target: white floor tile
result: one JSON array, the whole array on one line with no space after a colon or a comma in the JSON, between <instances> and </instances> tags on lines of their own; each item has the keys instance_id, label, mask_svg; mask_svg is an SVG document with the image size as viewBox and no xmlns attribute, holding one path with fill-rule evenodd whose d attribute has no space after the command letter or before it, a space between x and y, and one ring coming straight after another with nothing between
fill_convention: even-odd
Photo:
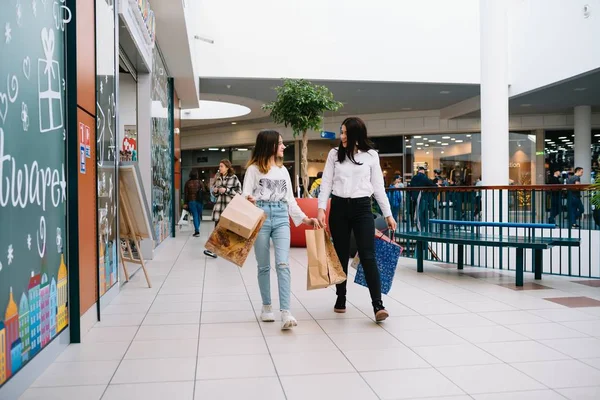
<instances>
[{"instance_id":1,"label":"white floor tile","mask_svg":"<svg viewBox=\"0 0 600 400\"><path fill-rule=\"evenodd\" d=\"M416 330L439 329L440 325L436 323L433 319L434 317L429 318L422 316L407 316L405 317L391 317L387 319L384 323L380 324L381 327L390 332L394 333L403 331ZM462 315L460 314L452 314L455 315Z\"/></svg>"},{"instance_id":2,"label":"white floor tile","mask_svg":"<svg viewBox=\"0 0 600 400\"><path fill-rule=\"evenodd\" d=\"M89 361L85 362L74 362L54 363L33 383L32 387L49 387L77 385L95 385L108 384L111 378L119 365L119 361Z\"/></svg>"},{"instance_id":3,"label":"white floor tile","mask_svg":"<svg viewBox=\"0 0 600 400\"><path fill-rule=\"evenodd\" d=\"M89 343L73 344L69 345L65 351L57 358L56 362L74 362L97 361L117 361L122 359L126 352L131 342L109 342L107 343Z\"/></svg>"},{"instance_id":4,"label":"white floor tile","mask_svg":"<svg viewBox=\"0 0 600 400\"><path fill-rule=\"evenodd\" d=\"M207 356L232 355L268 354L268 351L263 337L230 337L226 338L200 338L199 343L198 354L200 357Z\"/></svg>"},{"instance_id":5,"label":"white floor tile","mask_svg":"<svg viewBox=\"0 0 600 400\"><path fill-rule=\"evenodd\" d=\"M108 315L101 314L101 320L96 323L94 327L108 327L131 326L137 326L141 325L146 313L135 313L133 314L106 314Z\"/></svg>"},{"instance_id":6,"label":"white floor tile","mask_svg":"<svg viewBox=\"0 0 600 400\"><path fill-rule=\"evenodd\" d=\"M276 319L275 323L262 323L260 326L262 329L264 336L280 336L303 335L314 335L323 334L324 332L320 325L314 320L302 321L298 321L298 325L292 329L286 330L282 330L280 322Z\"/></svg>"},{"instance_id":7,"label":"white floor tile","mask_svg":"<svg viewBox=\"0 0 600 400\"><path fill-rule=\"evenodd\" d=\"M460 345L441 346L419 347L412 348L414 351L434 367L462 366L475 365L481 365L501 363L500 360L472 344L464 344Z\"/></svg>"},{"instance_id":8,"label":"white floor tile","mask_svg":"<svg viewBox=\"0 0 600 400\"><path fill-rule=\"evenodd\" d=\"M563 322L562 324L569 328L573 329L588 335L593 336L600 338L600 320L595 320L591 321L583 321Z\"/></svg>"},{"instance_id":9,"label":"white floor tile","mask_svg":"<svg viewBox=\"0 0 600 400\"><path fill-rule=\"evenodd\" d=\"M498 324L505 325L525 324L532 323L541 323L548 322L548 320L533 314L527 311L503 311L499 312L489 312L479 313L479 315L492 321Z\"/></svg>"},{"instance_id":10,"label":"white floor tile","mask_svg":"<svg viewBox=\"0 0 600 400\"><path fill-rule=\"evenodd\" d=\"M545 389L544 385L525 375L519 371L506 364L495 364L493 365L450 367L439 368L439 371L470 395L480 394Z\"/></svg>"},{"instance_id":11,"label":"white floor tile","mask_svg":"<svg viewBox=\"0 0 600 400\"><path fill-rule=\"evenodd\" d=\"M217 338L240 337L262 337L263 335L259 323L255 321L256 322L228 323L217 323L201 324L200 331L200 338Z\"/></svg>"},{"instance_id":12,"label":"white floor tile","mask_svg":"<svg viewBox=\"0 0 600 400\"><path fill-rule=\"evenodd\" d=\"M254 322L257 320L254 311L250 310L244 310L240 311L203 311L201 317L201 324L216 323L241 322Z\"/></svg>"},{"instance_id":13,"label":"white floor tile","mask_svg":"<svg viewBox=\"0 0 600 400\"><path fill-rule=\"evenodd\" d=\"M136 340L132 342L124 358L126 359L173 358L187 358L196 357L198 342L196 339L175 340L163 340L156 340L140 341Z\"/></svg>"},{"instance_id":14,"label":"white floor tile","mask_svg":"<svg viewBox=\"0 0 600 400\"><path fill-rule=\"evenodd\" d=\"M318 352L286 353L278 353L272 355L279 376L298 375L323 374L352 372L356 371L340 351L320 351Z\"/></svg>"},{"instance_id":15,"label":"white floor tile","mask_svg":"<svg viewBox=\"0 0 600 400\"><path fill-rule=\"evenodd\" d=\"M574 338L572 339L543 340L539 342L543 344L567 355L574 358L600 358L600 339L594 338Z\"/></svg>"},{"instance_id":16,"label":"white floor tile","mask_svg":"<svg viewBox=\"0 0 600 400\"><path fill-rule=\"evenodd\" d=\"M135 399L154 400L174 399L179 400L193 400L194 386L194 381L188 382L170 382L152 383L130 384L111 384L102 398L102 400L131 400Z\"/></svg>"},{"instance_id":17,"label":"white floor tile","mask_svg":"<svg viewBox=\"0 0 600 400\"><path fill-rule=\"evenodd\" d=\"M512 342L486 343L479 344L477 345L481 348L505 362L509 363L557 360L568 359L569 357L564 354L544 345L534 341L516 341Z\"/></svg>"},{"instance_id":18,"label":"white floor tile","mask_svg":"<svg viewBox=\"0 0 600 400\"><path fill-rule=\"evenodd\" d=\"M130 342L138 331L139 327L135 326L133 327L94 327L83 337L82 342L85 343L120 342Z\"/></svg>"},{"instance_id":19,"label":"white floor tile","mask_svg":"<svg viewBox=\"0 0 600 400\"><path fill-rule=\"evenodd\" d=\"M432 346L445 345L464 344L465 340L451 332L445 329L432 329L430 330L414 330L399 332L394 332L394 336L400 340L400 342L407 346L411 347Z\"/></svg>"},{"instance_id":20,"label":"white floor tile","mask_svg":"<svg viewBox=\"0 0 600 400\"><path fill-rule=\"evenodd\" d=\"M88 400L100 400L106 388L106 385L91 385L89 386L72 386L64 387L40 388L30 387L18 400L79 400L83 399Z\"/></svg>"},{"instance_id":21,"label":"white floor tile","mask_svg":"<svg viewBox=\"0 0 600 400\"><path fill-rule=\"evenodd\" d=\"M275 336L265 337L271 354L288 353L294 353L335 351L337 348L331 339L326 334L322 334L318 335L305 335L283 336Z\"/></svg>"},{"instance_id":22,"label":"white floor tile","mask_svg":"<svg viewBox=\"0 0 600 400\"><path fill-rule=\"evenodd\" d=\"M147 383L152 382L166 382L189 381L194 380L194 376L196 364L196 357L192 358L162 359L123 360L113 378L111 384Z\"/></svg>"},{"instance_id":23,"label":"white floor tile","mask_svg":"<svg viewBox=\"0 0 600 400\"><path fill-rule=\"evenodd\" d=\"M599 318L597 317L578 310L564 307L564 308L555 309L539 310L534 310L528 311L531 313L546 319L550 321L557 322L580 321L592 320L596 320Z\"/></svg>"},{"instance_id":24,"label":"white floor tile","mask_svg":"<svg viewBox=\"0 0 600 400\"><path fill-rule=\"evenodd\" d=\"M376 332L380 332L382 329L381 325L374 324L372 320L364 318L365 319L346 319L324 320L319 320L318 323L324 332L329 334L344 333Z\"/></svg>"},{"instance_id":25,"label":"white floor tile","mask_svg":"<svg viewBox=\"0 0 600 400\"><path fill-rule=\"evenodd\" d=\"M270 355L266 354L258 355L245 355L223 356L199 357L197 364L196 379L200 380L215 379L247 378L264 377L271 377L277 375Z\"/></svg>"},{"instance_id":26,"label":"white floor tile","mask_svg":"<svg viewBox=\"0 0 600 400\"><path fill-rule=\"evenodd\" d=\"M200 312L191 312L189 313L167 313L147 314L143 321L142 326L161 325L184 325L182 324L198 325L200 322Z\"/></svg>"},{"instance_id":27,"label":"white floor tile","mask_svg":"<svg viewBox=\"0 0 600 400\"><path fill-rule=\"evenodd\" d=\"M600 358L593 358L589 359L581 359L581 361L587 364L600 370Z\"/></svg>"},{"instance_id":28,"label":"white floor tile","mask_svg":"<svg viewBox=\"0 0 600 400\"><path fill-rule=\"evenodd\" d=\"M384 331L377 332L345 333L338 333L329 335L333 341L342 351L376 349L401 347L405 347L399 340L389 333Z\"/></svg>"},{"instance_id":29,"label":"white floor tile","mask_svg":"<svg viewBox=\"0 0 600 400\"><path fill-rule=\"evenodd\" d=\"M485 343L502 342L528 340L528 338L513 331L503 326L497 326L470 327L450 328L451 331L459 336L472 343Z\"/></svg>"},{"instance_id":30,"label":"white floor tile","mask_svg":"<svg viewBox=\"0 0 600 400\"><path fill-rule=\"evenodd\" d=\"M414 369L421 368L430 368L431 366L411 349L404 347L398 347L396 348L375 349L361 350L350 350L344 351L344 354L359 372L363 372L385 370Z\"/></svg>"},{"instance_id":31,"label":"white floor tile","mask_svg":"<svg viewBox=\"0 0 600 400\"><path fill-rule=\"evenodd\" d=\"M600 384L600 370L596 369L577 360L562 360L560 361L551 361L513 364L513 366L523 372L547 386L554 389L559 388L565 388L583 386L592 386Z\"/></svg>"},{"instance_id":32,"label":"white floor tile","mask_svg":"<svg viewBox=\"0 0 600 400\"><path fill-rule=\"evenodd\" d=\"M406 370L370 372L362 373L362 375L368 383L382 399L412 399L418 397L434 397L458 395L465 394L462 390L448 379L434 369L430 368L428 369L416 369Z\"/></svg>"},{"instance_id":33,"label":"white floor tile","mask_svg":"<svg viewBox=\"0 0 600 400\"><path fill-rule=\"evenodd\" d=\"M216 400L229 400L233 399L256 400L285 400L285 396L278 378L274 377L261 378L248 378L236 379L214 380L201 380L196 382L195 400L203 400L207 399Z\"/></svg>"},{"instance_id":34,"label":"white floor tile","mask_svg":"<svg viewBox=\"0 0 600 400\"><path fill-rule=\"evenodd\" d=\"M141 326L134 339L134 341L157 340L173 340L194 339L198 339L199 329L199 325L158 325L154 326Z\"/></svg>"},{"instance_id":35,"label":"white floor tile","mask_svg":"<svg viewBox=\"0 0 600 400\"><path fill-rule=\"evenodd\" d=\"M495 326L495 323L474 313L468 314L455 314L439 315L429 316L429 320L430 319L439 325L445 328L473 327L486 326Z\"/></svg>"},{"instance_id":36,"label":"white floor tile","mask_svg":"<svg viewBox=\"0 0 600 400\"><path fill-rule=\"evenodd\" d=\"M541 323L537 324L522 324L510 325L509 328L514 331L535 340L572 338L586 337L587 335L577 330L563 326L568 323L561 324L557 323Z\"/></svg>"},{"instance_id":37,"label":"white floor tile","mask_svg":"<svg viewBox=\"0 0 600 400\"><path fill-rule=\"evenodd\" d=\"M600 398L600 386L596 386L594 387L577 388L561 389L557 389L557 393L558 392L570 400L596 400Z\"/></svg>"},{"instance_id":38,"label":"white floor tile","mask_svg":"<svg viewBox=\"0 0 600 400\"><path fill-rule=\"evenodd\" d=\"M202 307L202 304L199 299L197 302L179 303L175 304L171 303L155 303L150 307L149 312L150 314L173 313L196 313L201 311Z\"/></svg>"},{"instance_id":39,"label":"white floor tile","mask_svg":"<svg viewBox=\"0 0 600 400\"><path fill-rule=\"evenodd\" d=\"M329 374L294 376L287 376L280 378L288 400L304 400L308 399L319 400L374 400L378 398L373 391L357 373L346 373L342 374Z\"/></svg>"},{"instance_id":40,"label":"white floor tile","mask_svg":"<svg viewBox=\"0 0 600 400\"><path fill-rule=\"evenodd\" d=\"M507 393L481 394L473 396L475 400L564 400L564 397L560 395L556 392L551 390L537 390L533 391L511 392Z\"/></svg>"}]
</instances>

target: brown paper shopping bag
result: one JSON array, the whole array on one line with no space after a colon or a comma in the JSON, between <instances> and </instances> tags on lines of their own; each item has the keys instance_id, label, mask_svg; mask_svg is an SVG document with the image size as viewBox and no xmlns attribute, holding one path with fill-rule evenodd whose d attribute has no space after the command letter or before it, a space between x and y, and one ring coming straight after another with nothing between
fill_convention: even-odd
<instances>
[{"instance_id":1,"label":"brown paper shopping bag","mask_svg":"<svg viewBox=\"0 0 600 400\"><path fill-rule=\"evenodd\" d=\"M245 239L249 239L263 216L265 214L263 210L257 207L241 195L236 195L228 205L220 216L219 223L222 227L237 234Z\"/></svg>"},{"instance_id":2,"label":"brown paper shopping bag","mask_svg":"<svg viewBox=\"0 0 600 400\"><path fill-rule=\"evenodd\" d=\"M248 240L222 226L222 219L210 236L205 246L206 249L242 268L246 260L251 249L254 244L259 233L266 219L266 215L264 211L261 219Z\"/></svg>"},{"instance_id":3,"label":"brown paper shopping bag","mask_svg":"<svg viewBox=\"0 0 600 400\"><path fill-rule=\"evenodd\" d=\"M328 233L323 229L305 230L306 237L308 261L307 276L307 290L325 288L333 284L337 284L343 282L346 278Z\"/></svg>"}]
</instances>

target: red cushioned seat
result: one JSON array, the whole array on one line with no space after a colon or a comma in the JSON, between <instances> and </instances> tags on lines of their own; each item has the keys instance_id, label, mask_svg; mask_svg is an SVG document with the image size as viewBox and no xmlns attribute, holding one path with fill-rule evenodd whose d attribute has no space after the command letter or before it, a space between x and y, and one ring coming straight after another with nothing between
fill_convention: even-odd
<instances>
[{"instance_id":1,"label":"red cushioned seat","mask_svg":"<svg viewBox=\"0 0 600 400\"><path fill-rule=\"evenodd\" d=\"M291 247L306 247L306 240L305 233L306 229L313 229L306 225L302 224L298 227L295 227L293 222L290 219L291 233ZM299 206L306 215L310 218L316 218L318 210L318 199L314 198L300 198L296 199ZM330 204L328 204L326 215L326 222L329 218L329 214Z\"/></svg>"}]
</instances>

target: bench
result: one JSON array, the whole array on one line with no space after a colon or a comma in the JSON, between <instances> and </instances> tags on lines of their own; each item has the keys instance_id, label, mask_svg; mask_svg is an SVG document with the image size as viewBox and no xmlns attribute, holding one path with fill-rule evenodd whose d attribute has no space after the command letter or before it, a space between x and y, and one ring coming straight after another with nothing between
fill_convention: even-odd
<instances>
[{"instance_id":1,"label":"bench","mask_svg":"<svg viewBox=\"0 0 600 400\"><path fill-rule=\"evenodd\" d=\"M576 247L580 246L580 238L560 238L536 237L531 233L536 229L554 229L556 225L550 224L508 223L494 222L468 221L440 220L430 219L429 224L477 228L486 227L511 228L523 228L530 229L530 234L526 236L509 236L480 233L478 228L470 232L445 230L424 232L420 231L398 232L397 237L416 242L417 272L423 272L423 254L427 242L438 242L458 245L457 258L457 268L462 271L464 264L464 245L509 248L516 248L516 286L523 286L524 260L524 249L531 249L534 253L534 269L535 279L541 279L543 268L543 250L559 246Z\"/></svg>"}]
</instances>

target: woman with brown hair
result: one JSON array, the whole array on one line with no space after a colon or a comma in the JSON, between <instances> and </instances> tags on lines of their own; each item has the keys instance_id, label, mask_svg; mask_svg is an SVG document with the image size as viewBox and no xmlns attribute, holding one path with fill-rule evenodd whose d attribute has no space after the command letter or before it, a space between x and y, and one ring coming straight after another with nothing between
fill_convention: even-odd
<instances>
[{"instance_id":1,"label":"woman with brown hair","mask_svg":"<svg viewBox=\"0 0 600 400\"><path fill-rule=\"evenodd\" d=\"M236 194L240 194L242 193L240 181L236 175L231 162L227 159L220 160L219 169L211 189L211 191L216 199L213 209L212 217L216 227L222 213ZM215 254L207 250L204 250L205 255L216 258Z\"/></svg>"}]
</instances>

